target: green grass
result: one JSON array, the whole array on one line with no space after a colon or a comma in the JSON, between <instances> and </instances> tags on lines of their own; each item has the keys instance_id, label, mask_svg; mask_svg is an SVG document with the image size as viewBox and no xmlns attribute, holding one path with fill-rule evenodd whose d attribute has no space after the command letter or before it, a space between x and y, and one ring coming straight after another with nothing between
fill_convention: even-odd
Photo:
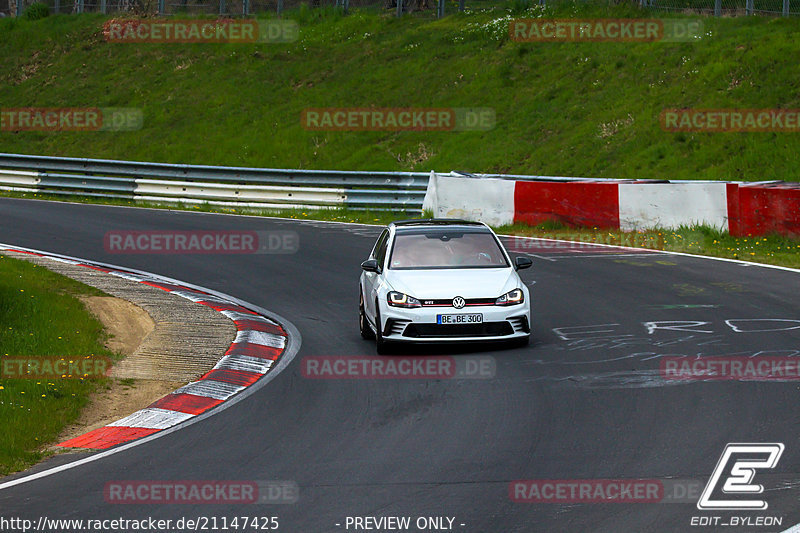
<instances>
[{"instance_id":1,"label":"green grass","mask_svg":"<svg viewBox=\"0 0 800 533\"><path fill-rule=\"evenodd\" d=\"M60 356L81 358L92 355L109 357L114 355L104 347L106 336L102 324L90 314L76 295L103 295L102 292L28 262L0 255L0 364L4 359L21 356ZM44 446L53 442L57 438L64 426L74 421L88 400L89 395L104 379L67 378L63 379L7 379L4 373L0 378L0 419L4 428L0 435L0 476L21 470L40 460L45 455Z\"/></svg>"},{"instance_id":2,"label":"green grass","mask_svg":"<svg viewBox=\"0 0 800 533\"><path fill-rule=\"evenodd\" d=\"M0 83L4 86L2 107L120 106L142 108L145 127L136 132L0 132L3 152L244 166L360 170L457 170L594 177L745 180L800 179L795 157L800 147L800 135L793 133L667 133L657 121L663 108L800 108L800 79L796 74L797 19L753 17L704 18L704 38L692 43L518 43L508 40L508 16L649 17L666 15L642 11L628 3L615 6L596 2L562 3L554 8L525 10L520 0L434 20L429 13L395 18L390 12L354 11L346 17L333 10L296 10L286 15L300 21L300 41L288 44L126 44L105 42L99 33L105 18L99 14L52 16L36 21L0 19ZM489 132L321 132L302 129L299 118L304 107L490 107L496 109L497 125Z\"/></svg>"}]
</instances>

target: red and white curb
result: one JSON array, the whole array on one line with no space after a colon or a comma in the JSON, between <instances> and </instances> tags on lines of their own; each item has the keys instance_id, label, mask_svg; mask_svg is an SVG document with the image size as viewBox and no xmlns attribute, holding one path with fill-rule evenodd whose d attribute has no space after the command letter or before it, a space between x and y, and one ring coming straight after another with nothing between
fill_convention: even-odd
<instances>
[{"instance_id":1,"label":"red and white curb","mask_svg":"<svg viewBox=\"0 0 800 533\"><path fill-rule=\"evenodd\" d=\"M96 270L163 290L218 311L234 322L238 331L233 343L213 368L197 380L182 387L158 400L149 406L112 423L57 445L72 448L105 449L151 435L190 420L222 404L253 385L271 370L286 349L289 336L285 328L277 321L245 307L234 298L210 292L153 274L134 272L118 267L0 244L0 250L33 255Z\"/></svg>"}]
</instances>

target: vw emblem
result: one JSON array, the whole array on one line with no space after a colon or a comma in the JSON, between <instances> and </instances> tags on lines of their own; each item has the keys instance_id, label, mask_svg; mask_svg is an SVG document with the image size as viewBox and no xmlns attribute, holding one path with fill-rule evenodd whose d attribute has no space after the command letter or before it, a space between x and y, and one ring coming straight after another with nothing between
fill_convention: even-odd
<instances>
[{"instance_id":1,"label":"vw emblem","mask_svg":"<svg viewBox=\"0 0 800 533\"><path fill-rule=\"evenodd\" d=\"M452 302L452 306L457 309L460 309L464 307L466 303L464 298L459 296L458 296L454 298Z\"/></svg>"}]
</instances>

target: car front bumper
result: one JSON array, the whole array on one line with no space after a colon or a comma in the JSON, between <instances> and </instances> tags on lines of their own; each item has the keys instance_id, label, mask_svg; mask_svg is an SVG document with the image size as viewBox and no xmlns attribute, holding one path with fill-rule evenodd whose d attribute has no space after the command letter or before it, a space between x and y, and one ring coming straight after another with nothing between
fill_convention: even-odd
<instances>
[{"instance_id":1,"label":"car front bumper","mask_svg":"<svg viewBox=\"0 0 800 533\"><path fill-rule=\"evenodd\" d=\"M458 309L442 306L405 309L390 306L385 302L381 307L382 330L384 339L388 341L419 342L447 342L508 340L526 337L530 335L530 314L529 305L525 304L513 306L474 306ZM437 324L437 315L453 315L481 313L484 320L480 323L456 324Z\"/></svg>"}]
</instances>

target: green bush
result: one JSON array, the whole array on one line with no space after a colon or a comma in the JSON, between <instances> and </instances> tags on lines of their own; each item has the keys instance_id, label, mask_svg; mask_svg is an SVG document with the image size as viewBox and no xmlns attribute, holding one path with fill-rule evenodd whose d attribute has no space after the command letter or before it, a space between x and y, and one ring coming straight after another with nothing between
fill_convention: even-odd
<instances>
[{"instance_id":1,"label":"green bush","mask_svg":"<svg viewBox=\"0 0 800 533\"><path fill-rule=\"evenodd\" d=\"M41 2L35 2L27 7L24 12L24 17L29 20L37 20L45 18L49 16L50 12L48 5Z\"/></svg>"}]
</instances>

